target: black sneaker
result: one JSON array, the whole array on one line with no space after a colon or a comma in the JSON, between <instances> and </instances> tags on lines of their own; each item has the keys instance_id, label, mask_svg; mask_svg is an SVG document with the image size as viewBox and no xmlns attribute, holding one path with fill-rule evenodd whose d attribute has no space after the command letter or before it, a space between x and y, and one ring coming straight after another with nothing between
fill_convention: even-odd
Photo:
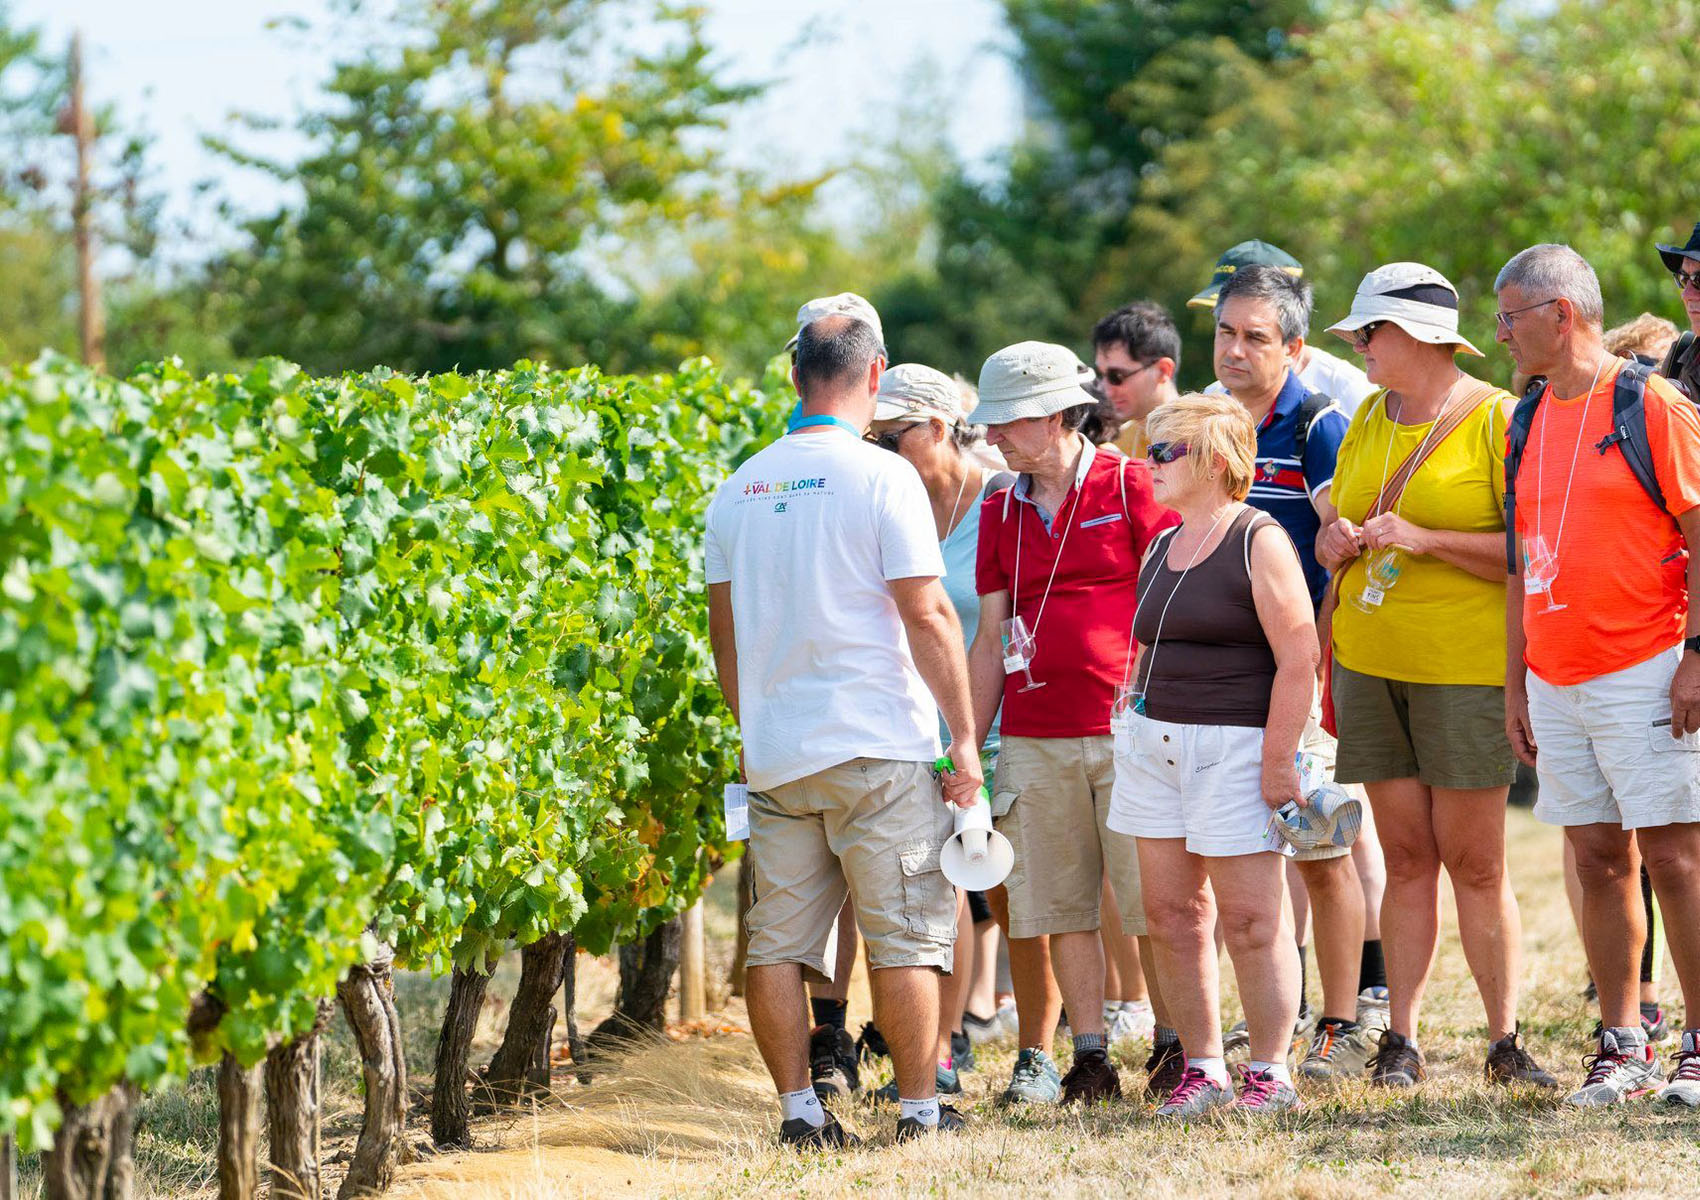
<instances>
[{"instance_id":1,"label":"black sneaker","mask_svg":"<svg viewBox=\"0 0 1700 1200\"><path fill-rule=\"evenodd\" d=\"M1557 1078L1537 1065L1520 1041L1520 1026L1505 1038L1490 1044L1484 1068L1485 1077L1491 1082L1505 1084L1522 1083L1548 1089L1555 1089L1559 1086Z\"/></svg>"},{"instance_id":2,"label":"black sneaker","mask_svg":"<svg viewBox=\"0 0 1700 1200\"><path fill-rule=\"evenodd\" d=\"M846 1031L827 1024L812 1029L810 1044L811 1083L814 1091L824 1104L837 1100L850 1100L859 1090L859 1077L855 1044Z\"/></svg>"},{"instance_id":3,"label":"black sneaker","mask_svg":"<svg viewBox=\"0 0 1700 1200\"><path fill-rule=\"evenodd\" d=\"M1076 1055L1070 1070L1062 1079L1062 1103L1066 1105L1075 1102L1087 1103L1120 1098L1121 1092L1119 1076L1104 1050L1090 1050Z\"/></svg>"},{"instance_id":4,"label":"black sneaker","mask_svg":"<svg viewBox=\"0 0 1700 1200\"><path fill-rule=\"evenodd\" d=\"M973 1070L975 1066L975 1059L972 1044L966 1032L960 1030L950 1033L950 1045L953 1067L958 1072Z\"/></svg>"},{"instance_id":5,"label":"black sneaker","mask_svg":"<svg viewBox=\"0 0 1700 1200\"><path fill-rule=\"evenodd\" d=\"M1148 1077L1144 1090L1147 1098L1159 1101L1166 1100L1179 1084L1186 1069L1186 1057L1179 1039L1155 1045L1145 1064Z\"/></svg>"},{"instance_id":6,"label":"black sneaker","mask_svg":"<svg viewBox=\"0 0 1700 1200\"><path fill-rule=\"evenodd\" d=\"M805 1118L795 1118L783 1121L780 1130L780 1144L798 1149L825 1149L852 1148L860 1145L860 1139L844 1130L831 1112L826 1111L824 1124L818 1127L811 1125Z\"/></svg>"},{"instance_id":7,"label":"black sneaker","mask_svg":"<svg viewBox=\"0 0 1700 1200\"><path fill-rule=\"evenodd\" d=\"M931 1134L962 1131L966 1125L965 1118L949 1104L940 1103L939 1123L935 1126L924 1124L916 1118L900 1118L896 1128L895 1141L900 1143Z\"/></svg>"},{"instance_id":8,"label":"black sneaker","mask_svg":"<svg viewBox=\"0 0 1700 1200\"><path fill-rule=\"evenodd\" d=\"M889 1048L883 1036L872 1021L865 1023L854 1043L854 1048L857 1058L864 1061L873 1057L890 1057Z\"/></svg>"}]
</instances>

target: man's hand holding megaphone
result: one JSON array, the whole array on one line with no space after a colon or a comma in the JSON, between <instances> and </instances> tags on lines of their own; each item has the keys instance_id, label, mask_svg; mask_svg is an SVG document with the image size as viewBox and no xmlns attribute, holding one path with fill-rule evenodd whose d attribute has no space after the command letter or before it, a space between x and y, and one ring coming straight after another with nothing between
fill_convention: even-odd
<instances>
[{"instance_id":1,"label":"man's hand holding megaphone","mask_svg":"<svg viewBox=\"0 0 1700 1200\"><path fill-rule=\"evenodd\" d=\"M965 809L973 806L984 787L984 778L978 753L971 750L965 752L963 765L957 767L951 754L954 749L954 743L937 764L943 786L943 797L946 802Z\"/></svg>"}]
</instances>

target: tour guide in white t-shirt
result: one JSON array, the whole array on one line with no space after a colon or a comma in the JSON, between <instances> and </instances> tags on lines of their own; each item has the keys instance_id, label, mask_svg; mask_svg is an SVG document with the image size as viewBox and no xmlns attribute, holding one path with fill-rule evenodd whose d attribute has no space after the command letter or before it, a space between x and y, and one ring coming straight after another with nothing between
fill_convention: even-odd
<instances>
[{"instance_id":1,"label":"tour guide in white t-shirt","mask_svg":"<svg viewBox=\"0 0 1700 1200\"><path fill-rule=\"evenodd\" d=\"M884 363L880 337L865 319L833 314L811 322L799 333L793 377L803 403L788 435L754 455L719 489L708 511L706 549L711 637L721 688L741 727L748 784L755 899L748 915L747 997L752 1030L781 1097L781 1141L815 1147L844 1145L848 1137L811 1089L803 971L829 976L831 928L849 889L867 947L876 1017L891 1049L900 1097L899 1139L961 1126L961 1118L936 1097L934 1056L941 972L951 969L957 897L939 869L939 848L953 830L948 803L972 805L982 783L960 624L940 580L944 568L923 485L908 462L863 441ZM955 773L935 778L941 712L957 752Z\"/></svg>"}]
</instances>

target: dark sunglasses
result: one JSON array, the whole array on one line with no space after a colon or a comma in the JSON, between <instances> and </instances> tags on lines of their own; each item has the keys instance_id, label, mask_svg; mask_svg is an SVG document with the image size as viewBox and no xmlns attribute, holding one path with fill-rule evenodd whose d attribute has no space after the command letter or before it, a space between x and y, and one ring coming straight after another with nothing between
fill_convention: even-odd
<instances>
[{"instance_id":1,"label":"dark sunglasses","mask_svg":"<svg viewBox=\"0 0 1700 1200\"><path fill-rule=\"evenodd\" d=\"M1155 361L1134 368L1105 368L1100 374L1101 378L1112 386L1120 386L1128 380L1156 365Z\"/></svg>"},{"instance_id":2,"label":"dark sunglasses","mask_svg":"<svg viewBox=\"0 0 1700 1200\"><path fill-rule=\"evenodd\" d=\"M1700 292L1700 271L1674 271L1672 277L1681 292L1691 287Z\"/></svg>"},{"instance_id":3,"label":"dark sunglasses","mask_svg":"<svg viewBox=\"0 0 1700 1200\"><path fill-rule=\"evenodd\" d=\"M895 453L899 452L899 445L902 437L914 428L916 423L910 423L898 429L889 430L879 435L869 433L864 435L864 440L884 450Z\"/></svg>"},{"instance_id":4,"label":"dark sunglasses","mask_svg":"<svg viewBox=\"0 0 1700 1200\"><path fill-rule=\"evenodd\" d=\"M1367 349L1376 332L1387 322L1383 321L1373 321L1356 330L1351 340L1351 344L1354 350L1361 353Z\"/></svg>"},{"instance_id":5,"label":"dark sunglasses","mask_svg":"<svg viewBox=\"0 0 1700 1200\"><path fill-rule=\"evenodd\" d=\"M1147 457L1153 463L1159 465L1167 464L1185 456L1189 450L1188 444L1184 442L1171 442L1152 443L1148 448Z\"/></svg>"}]
</instances>

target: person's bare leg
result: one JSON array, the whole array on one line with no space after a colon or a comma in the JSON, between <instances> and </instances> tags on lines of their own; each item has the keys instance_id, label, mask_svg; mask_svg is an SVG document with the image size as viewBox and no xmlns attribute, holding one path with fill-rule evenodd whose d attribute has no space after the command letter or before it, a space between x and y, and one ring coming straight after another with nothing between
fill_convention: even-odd
<instances>
[{"instance_id":1,"label":"person's bare leg","mask_svg":"<svg viewBox=\"0 0 1700 1200\"><path fill-rule=\"evenodd\" d=\"M870 977L876 1020L890 1050L900 1099L921 1100L934 1096L936 1088L935 1055L940 973L930 967L890 967L871 970Z\"/></svg>"},{"instance_id":2,"label":"person's bare leg","mask_svg":"<svg viewBox=\"0 0 1700 1200\"><path fill-rule=\"evenodd\" d=\"M1284 860L1278 854L1262 853L1203 859L1210 878L1246 1016L1252 1062L1286 1062L1299 1009L1298 956L1286 903L1282 903L1285 886Z\"/></svg>"},{"instance_id":3,"label":"person's bare leg","mask_svg":"<svg viewBox=\"0 0 1700 1200\"><path fill-rule=\"evenodd\" d=\"M1348 792L1363 801L1363 817L1359 835L1353 844L1351 857L1358 875L1364 899L1365 921L1364 937L1366 941L1381 940L1380 916L1386 885L1386 872L1385 861L1375 824L1372 806L1368 803L1366 790L1362 784L1343 785Z\"/></svg>"},{"instance_id":4,"label":"person's bare leg","mask_svg":"<svg viewBox=\"0 0 1700 1200\"><path fill-rule=\"evenodd\" d=\"M1158 983L1152 997L1162 997L1188 1055L1193 1058L1219 1058L1223 1056L1217 952L1214 940L1218 920L1203 859L1186 852L1184 839L1138 839L1139 861L1151 952L1149 959Z\"/></svg>"},{"instance_id":5,"label":"person's bare leg","mask_svg":"<svg viewBox=\"0 0 1700 1200\"><path fill-rule=\"evenodd\" d=\"M1646 929L1639 884L1639 859L1633 835L1616 825L1601 823L1566 827L1565 834L1575 848L1578 874L1583 892L1583 941L1598 995L1602 1023L1608 1028L1634 1028L1639 1025L1638 990L1640 960Z\"/></svg>"},{"instance_id":6,"label":"person's bare leg","mask_svg":"<svg viewBox=\"0 0 1700 1200\"><path fill-rule=\"evenodd\" d=\"M1462 790L1433 787L1432 824L1439 851L1454 891L1461 942L1485 1009L1490 1041L1498 1041L1515 1031L1521 968L1521 918L1506 869L1504 830L1508 787Z\"/></svg>"},{"instance_id":7,"label":"person's bare leg","mask_svg":"<svg viewBox=\"0 0 1700 1200\"><path fill-rule=\"evenodd\" d=\"M1660 914L1660 920L1685 1003L1685 1019L1690 1029L1700 1023L1700 1011L1688 997L1700 997L1700 824L1684 823L1637 830L1637 839L1646 860Z\"/></svg>"},{"instance_id":8,"label":"person's bare leg","mask_svg":"<svg viewBox=\"0 0 1700 1200\"><path fill-rule=\"evenodd\" d=\"M1287 858L1285 867L1286 891L1289 897L1296 945L1301 948L1307 947L1311 940L1312 914L1312 902L1299 863ZM1302 997L1305 990L1304 965L1306 952L1302 952L1301 957L1300 993ZM1225 944L1225 939L1218 937L1219 944Z\"/></svg>"},{"instance_id":9,"label":"person's bare leg","mask_svg":"<svg viewBox=\"0 0 1700 1200\"><path fill-rule=\"evenodd\" d=\"M830 983L814 982L807 985L811 999L847 1001L858 950L858 930L853 901L848 896L840 910L837 920L837 938L833 978Z\"/></svg>"},{"instance_id":10,"label":"person's bare leg","mask_svg":"<svg viewBox=\"0 0 1700 1200\"><path fill-rule=\"evenodd\" d=\"M1149 934L1135 938L1140 956L1140 963L1149 1002L1152 1007L1155 1024L1162 1027L1174 1028L1171 1013L1164 1001L1154 961L1155 952Z\"/></svg>"},{"instance_id":11,"label":"person's bare leg","mask_svg":"<svg viewBox=\"0 0 1700 1200\"><path fill-rule=\"evenodd\" d=\"M1376 817L1386 868L1387 883L1382 909L1381 931L1389 986L1389 1026L1393 1033L1415 1042L1422 996L1434 961L1439 929L1439 873L1442 865L1432 823L1432 804L1428 788L1413 778L1372 782L1366 786Z\"/></svg>"},{"instance_id":12,"label":"person's bare leg","mask_svg":"<svg viewBox=\"0 0 1700 1200\"><path fill-rule=\"evenodd\" d=\"M957 892L958 901L957 922L957 938L954 949L952 974L941 977L939 987L939 1008L937 1061L941 1064L952 1060L951 1035L959 1026L963 1003L973 966L974 939L973 928L969 915L966 892L959 888Z\"/></svg>"},{"instance_id":13,"label":"person's bare leg","mask_svg":"<svg viewBox=\"0 0 1700 1200\"><path fill-rule=\"evenodd\" d=\"M1567 837L1563 843L1563 874L1566 897L1580 939L1582 935L1583 923L1583 899L1582 886L1577 871L1575 848Z\"/></svg>"},{"instance_id":14,"label":"person's bare leg","mask_svg":"<svg viewBox=\"0 0 1700 1200\"><path fill-rule=\"evenodd\" d=\"M1112 887L1106 878L1104 885L1101 907L1100 939L1105 952L1105 995L1107 1000L1139 1002L1147 1001L1147 987L1141 965L1140 949L1135 938L1122 932L1122 916Z\"/></svg>"},{"instance_id":15,"label":"person's bare leg","mask_svg":"<svg viewBox=\"0 0 1700 1200\"><path fill-rule=\"evenodd\" d=\"M1049 938L1040 936L1029 938L1008 938L1010 970L1017 1008L1019 1049L1037 1048L1052 1056L1054 1035L1060 1016L1062 1000L1051 966ZM1007 933L1008 925L1007 890L999 886L986 894L997 924Z\"/></svg>"},{"instance_id":16,"label":"person's bare leg","mask_svg":"<svg viewBox=\"0 0 1700 1200\"><path fill-rule=\"evenodd\" d=\"M1348 854L1333 859L1306 861L1296 863L1311 903L1314 956L1322 991L1320 1016L1349 1022L1355 1019L1364 932L1364 900L1357 870Z\"/></svg>"},{"instance_id":17,"label":"person's bare leg","mask_svg":"<svg viewBox=\"0 0 1700 1200\"><path fill-rule=\"evenodd\" d=\"M996 982L998 949L1001 931L995 921L988 920L973 926L974 946L972 953L972 970L964 999L962 1014L989 1019L997 1010Z\"/></svg>"},{"instance_id":18,"label":"person's bare leg","mask_svg":"<svg viewBox=\"0 0 1700 1200\"><path fill-rule=\"evenodd\" d=\"M809 1063L809 1028L806 1018L805 992L801 967L793 963L749 967L746 973L746 1002L751 1029L761 1055L779 1093L784 1094L803 1090L810 1086Z\"/></svg>"},{"instance_id":19,"label":"person's bare leg","mask_svg":"<svg viewBox=\"0 0 1700 1200\"><path fill-rule=\"evenodd\" d=\"M1053 967L1069 1019L1072 1036L1102 1034L1105 1030L1103 1015L1104 989L1104 957L1097 930L1052 934L1050 938Z\"/></svg>"}]
</instances>

